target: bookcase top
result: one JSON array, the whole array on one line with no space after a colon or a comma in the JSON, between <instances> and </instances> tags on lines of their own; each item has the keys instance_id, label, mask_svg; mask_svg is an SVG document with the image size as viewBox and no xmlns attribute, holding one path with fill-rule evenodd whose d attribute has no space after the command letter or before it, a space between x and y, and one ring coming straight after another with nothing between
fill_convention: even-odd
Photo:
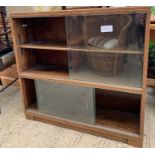
<instances>
[{"instance_id":1,"label":"bookcase top","mask_svg":"<svg viewBox=\"0 0 155 155\"><path fill-rule=\"evenodd\" d=\"M74 15L72 16L81 15L87 15L106 14L118 14L134 12L136 13L139 12L150 13L150 7L113 7L111 8L88 8L82 9L84 8L79 9L75 9L61 10L53 11L37 12L21 13L14 13L10 14L10 17L13 18L24 18L45 17L58 17L69 16Z\"/></svg>"}]
</instances>

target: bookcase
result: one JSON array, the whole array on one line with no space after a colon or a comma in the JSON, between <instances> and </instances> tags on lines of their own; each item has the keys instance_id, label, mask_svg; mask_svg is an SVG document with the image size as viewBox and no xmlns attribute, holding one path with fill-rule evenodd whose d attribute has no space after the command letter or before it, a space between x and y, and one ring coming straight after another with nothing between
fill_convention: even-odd
<instances>
[{"instance_id":1,"label":"bookcase","mask_svg":"<svg viewBox=\"0 0 155 155\"><path fill-rule=\"evenodd\" d=\"M16 56L16 60L20 81L20 86L23 98L26 118L69 128L75 130L88 133L123 142L133 146L142 147L144 132L144 118L146 95L146 87L148 55L148 49L150 10L148 7L123 7L121 8L100 8L63 10L55 12L21 13L11 15L11 22L13 33L13 39Z\"/></svg>"}]
</instances>

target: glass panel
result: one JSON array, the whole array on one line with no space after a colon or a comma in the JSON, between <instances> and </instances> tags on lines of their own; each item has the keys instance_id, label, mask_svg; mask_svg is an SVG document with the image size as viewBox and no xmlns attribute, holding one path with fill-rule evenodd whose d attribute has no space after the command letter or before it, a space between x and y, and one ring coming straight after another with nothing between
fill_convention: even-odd
<instances>
[{"instance_id":1,"label":"glass panel","mask_svg":"<svg viewBox=\"0 0 155 155\"><path fill-rule=\"evenodd\" d=\"M145 28L145 24L146 14L142 13L134 13L130 14L103 15L81 16L74 16L66 17L67 41L68 46L69 50L68 52L69 62L69 72L70 78L79 80L99 82L109 84L127 86L138 87L142 87L143 61L144 42Z\"/></svg>"},{"instance_id":2,"label":"glass panel","mask_svg":"<svg viewBox=\"0 0 155 155\"><path fill-rule=\"evenodd\" d=\"M121 54L98 53L94 52L75 52L69 51L69 74L71 79L74 79L88 81L93 81L101 83L116 85L128 86L135 87L141 87L142 83L142 70L143 56L141 55Z\"/></svg>"},{"instance_id":3,"label":"glass panel","mask_svg":"<svg viewBox=\"0 0 155 155\"><path fill-rule=\"evenodd\" d=\"M44 114L50 115L62 118L89 124L95 124L95 107L94 102L95 104L95 98L94 89L92 88L76 86L71 85L54 83L46 81L39 80L35 80L35 86L36 90L37 100L38 111Z\"/></svg>"}]
</instances>

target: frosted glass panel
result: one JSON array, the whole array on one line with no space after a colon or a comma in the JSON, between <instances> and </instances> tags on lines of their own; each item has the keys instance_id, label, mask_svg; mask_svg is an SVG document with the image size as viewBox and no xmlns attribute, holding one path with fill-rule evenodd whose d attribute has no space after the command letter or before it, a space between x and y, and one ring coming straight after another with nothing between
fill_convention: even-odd
<instances>
[{"instance_id":1,"label":"frosted glass panel","mask_svg":"<svg viewBox=\"0 0 155 155\"><path fill-rule=\"evenodd\" d=\"M129 14L103 15L81 16L72 16L66 17L67 41L68 48L69 72L69 77L72 79L76 79L86 81L91 81L115 85L137 87L142 87L143 63L144 43L145 26L146 14L142 13L131 13Z\"/></svg>"},{"instance_id":2,"label":"frosted glass panel","mask_svg":"<svg viewBox=\"0 0 155 155\"><path fill-rule=\"evenodd\" d=\"M95 103L94 94L94 90L93 88L83 87L71 85L63 84L59 84L46 81L39 80L35 80L35 84L37 99L38 111L44 114L50 115L74 121L76 121L89 124L94 124L95 122L95 110L94 101Z\"/></svg>"}]
</instances>

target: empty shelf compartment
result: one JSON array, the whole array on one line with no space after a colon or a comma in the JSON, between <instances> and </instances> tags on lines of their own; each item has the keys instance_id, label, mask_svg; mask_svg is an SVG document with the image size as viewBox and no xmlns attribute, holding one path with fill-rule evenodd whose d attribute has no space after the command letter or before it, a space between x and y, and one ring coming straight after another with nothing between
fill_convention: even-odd
<instances>
[{"instance_id":1,"label":"empty shelf compartment","mask_svg":"<svg viewBox=\"0 0 155 155\"><path fill-rule=\"evenodd\" d=\"M140 106L141 96L136 94L123 93L123 92L108 91L97 89L95 94L96 96L96 124L100 126L104 126L129 132L137 134L139 133L140 113Z\"/></svg>"}]
</instances>

